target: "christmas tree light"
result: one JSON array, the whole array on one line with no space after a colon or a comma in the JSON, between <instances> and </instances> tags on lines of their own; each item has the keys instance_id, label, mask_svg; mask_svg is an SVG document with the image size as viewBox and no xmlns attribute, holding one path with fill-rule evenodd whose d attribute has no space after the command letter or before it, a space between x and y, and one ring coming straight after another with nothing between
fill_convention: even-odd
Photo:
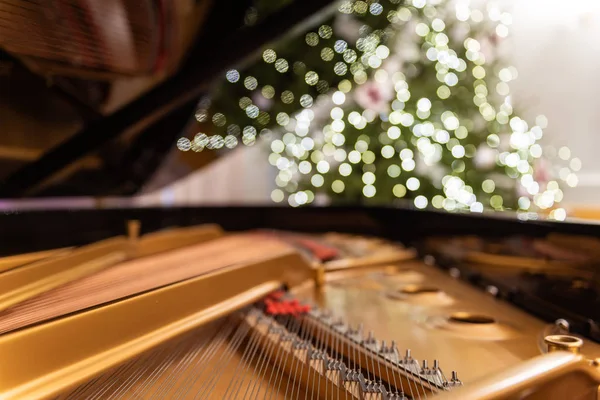
<instances>
[{"instance_id":1,"label":"christmas tree light","mask_svg":"<svg viewBox=\"0 0 600 400\"><path fill-rule=\"evenodd\" d=\"M513 110L509 83L519 76L514 67L503 65L498 53L498 42L507 36L513 17L490 2L484 10L473 8L465 1L417 0L404 4L394 0L367 2L359 0L342 3L336 16L321 26L275 48L264 49L260 62L243 71L233 69L226 72L224 81L211 101L204 100L195 116L201 130L193 139L181 138L177 145L181 151L232 148L239 144L252 145L261 137L270 144L268 160L278 171L272 198L275 202L287 201L292 206L310 204L321 198L335 203L390 204L396 199L411 198L416 208L463 209L480 212L485 209L552 210L551 217L564 220L565 211L555 206L562 200L561 184L575 185L580 162L564 147L551 163L540 144L547 121L543 115L528 123ZM561 167L560 160L569 164Z\"/></svg>"}]
</instances>

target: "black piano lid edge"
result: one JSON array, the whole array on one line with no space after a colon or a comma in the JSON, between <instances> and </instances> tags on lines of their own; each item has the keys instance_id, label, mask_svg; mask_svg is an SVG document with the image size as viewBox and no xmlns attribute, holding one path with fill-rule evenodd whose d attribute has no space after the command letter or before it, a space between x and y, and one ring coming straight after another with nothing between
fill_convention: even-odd
<instances>
[{"instance_id":1,"label":"black piano lid edge","mask_svg":"<svg viewBox=\"0 0 600 400\"><path fill-rule=\"evenodd\" d=\"M176 226L187 226L209 223L219 223L225 230L234 231L248 230L261 228L290 230L302 232L325 232L334 231L379 236L410 245L430 236L467 235L478 235L484 237L501 237L515 235L541 237L553 232L600 237L600 227L595 225L546 221L522 221L515 218L509 219L503 216L468 213L455 213L412 209L408 207L368 207L352 206L306 207L297 208L264 206L208 206L204 207L165 207L94 209L22 210L5 210L0 216L0 255L5 255L72 245L81 245L125 233L125 221L132 219L141 220L143 233Z\"/></svg>"}]
</instances>

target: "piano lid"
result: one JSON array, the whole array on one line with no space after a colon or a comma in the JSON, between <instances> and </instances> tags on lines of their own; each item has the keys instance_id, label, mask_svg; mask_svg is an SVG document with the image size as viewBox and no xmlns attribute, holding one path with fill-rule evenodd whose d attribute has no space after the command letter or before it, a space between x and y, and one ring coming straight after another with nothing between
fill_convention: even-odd
<instances>
[{"instance_id":1,"label":"piano lid","mask_svg":"<svg viewBox=\"0 0 600 400\"><path fill-rule=\"evenodd\" d=\"M135 194L150 181L161 182L161 176L155 177L160 165L173 165L175 140L188 130L199 99L210 91L215 77L227 68L240 65L252 59L262 47L306 24L314 25L333 10L331 0L241 1L185 0L62 0L42 5L23 0L0 1L0 19L6 22L0 26L0 88L0 118L3 122L3 132L0 136L0 198L52 196L119 196ZM193 159L191 167L176 172L181 175L205 165L218 156L213 151Z\"/></svg>"}]
</instances>

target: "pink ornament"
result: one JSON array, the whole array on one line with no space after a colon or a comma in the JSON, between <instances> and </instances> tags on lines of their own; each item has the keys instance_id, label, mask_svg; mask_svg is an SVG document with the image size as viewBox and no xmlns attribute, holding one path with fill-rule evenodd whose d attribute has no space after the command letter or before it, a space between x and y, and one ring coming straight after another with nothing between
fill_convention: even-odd
<instances>
[{"instance_id":1,"label":"pink ornament","mask_svg":"<svg viewBox=\"0 0 600 400\"><path fill-rule=\"evenodd\" d=\"M263 96L261 92L255 91L252 95L252 100L255 105L261 110L267 111L271 108L273 103L272 99L268 99Z\"/></svg>"},{"instance_id":2,"label":"pink ornament","mask_svg":"<svg viewBox=\"0 0 600 400\"><path fill-rule=\"evenodd\" d=\"M517 191L517 196L522 197L530 198L532 197L524 186L520 183L518 183L517 186L516 193Z\"/></svg>"},{"instance_id":3,"label":"pink ornament","mask_svg":"<svg viewBox=\"0 0 600 400\"><path fill-rule=\"evenodd\" d=\"M544 186L551 180L550 163L545 159L540 158L534 165L533 170L533 174L534 180L540 184L540 187Z\"/></svg>"},{"instance_id":4,"label":"pink ornament","mask_svg":"<svg viewBox=\"0 0 600 400\"><path fill-rule=\"evenodd\" d=\"M480 45L480 50L483 55L485 59L486 63L491 63L495 61L496 57L497 48L498 42L497 36L493 33L492 35L479 39Z\"/></svg>"},{"instance_id":5,"label":"pink ornament","mask_svg":"<svg viewBox=\"0 0 600 400\"><path fill-rule=\"evenodd\" d=\"M380 113L386 113L389 109L389 103L393 98L393 89L391 85L387 84L383 84L373 81L369 81L355 89L354 96L355 102L361 107L366 110L371 110Z\"/></svg>"}]
</instances>

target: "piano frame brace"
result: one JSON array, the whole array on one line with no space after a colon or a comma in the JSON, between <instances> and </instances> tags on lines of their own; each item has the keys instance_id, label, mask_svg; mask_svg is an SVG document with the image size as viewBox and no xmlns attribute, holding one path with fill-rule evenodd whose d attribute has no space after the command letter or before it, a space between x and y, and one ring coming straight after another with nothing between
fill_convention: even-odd
<instances>
[{"instance_id":1,"label":"piano frame brace","mask_svg":"<svg viewBox=\"0 0 600 400\"><path fill-rule=\"evenodd\" d=\"M242 265L235 265L204 275L47 323L0 336L0 351L3 355L3 361L0 365L0 395L1 399L49 398L174 337L250 304L282 286L294 287L309 282L313 277L313 270L300 255L287 249L266 259Z\"/></svg>"}]
</instances>

